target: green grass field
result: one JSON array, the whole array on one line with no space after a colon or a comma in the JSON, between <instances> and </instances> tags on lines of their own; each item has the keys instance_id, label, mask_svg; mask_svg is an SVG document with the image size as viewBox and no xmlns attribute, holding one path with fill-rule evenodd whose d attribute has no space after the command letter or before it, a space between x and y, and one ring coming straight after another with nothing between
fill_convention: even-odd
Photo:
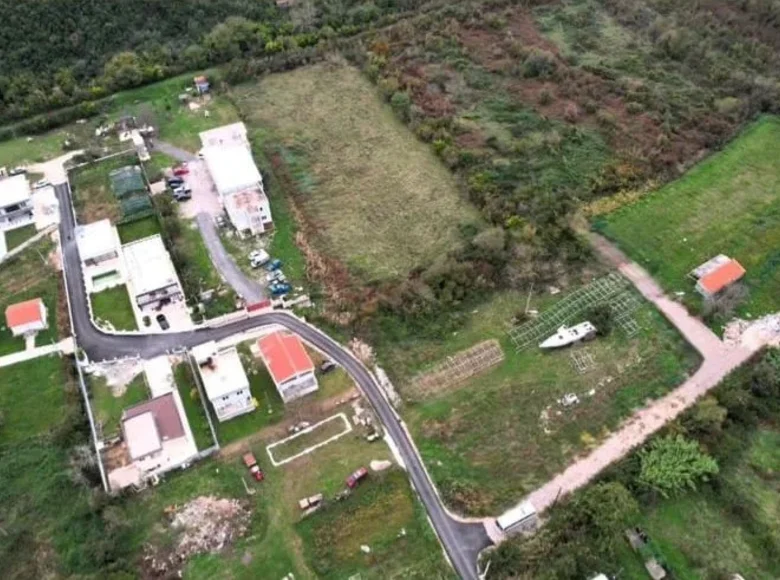
<instances>
[{"instance_id":1,"label":"green grass field","mask_svg":"<svg viewBox=\"0 0 780 580\"><path fill-rule=\"evenodd\" d=\"M458 331L442 340L409 338L384 345L379 349L380 364L391 371L397 388L404 397L413 375L430 368L456 352L493 337L498 340L505 354L504 362L453 389L407 405L404 414L427 466L447 502L461 512L480 515L499 512L557 473L578 454L592 446L635 409L669 391L699 364L697 355L652 307L645 303L633 315L642 330L629 340L618 327L608 336L574 348L591 353L596 367L582 374L576 372L570 357L574 349L546 352L532 346L518 354L507 332L513 315L524 308L527 295L509 292L496 295L491 301L478 306ZM531 301L530 308L542 311L559 297L542 296ZM565 409L556 402L567 393L577 393L581 403Z\"/></svg>"},{"instance_id":2,"label":"green grass field","mask_svg":"<svg viewBox=\"0 0 780 580\"><path fill-rule=\"evenodd\" d=\"M317 426L314 430L300 434L296 437L280 443L271 449L276 461L283 461L302 452L308 448L321 443L348 430L348 426L346 425L341 417L335 417Z\"/></svg>"},{"instance_id":3,"label":"green grass field","mask_svg":"<svg viewBox=\"0 0 780 580\"><path fill-rule=\"evenodd\" d=\"M5 232L6 247L9 251L19 246L36 234L36 229L34 223L26 226Z\"/></svg>"},{"instance_id":4,"label":"green grass field","mask_svg":"<svg viewBox=\"0 0 780 580\"><path fill-rule=\"evenodd\" d=\"M136 163L137 159L134 154L115 157L76 169L69 175L73 193L73 203L79 223L84 224L107 218L116 223L121 218L121 209L119 201L112 191L109 176L113 170Z\"/></svg>"},{"instance_id":5,"label":"green grass field","mask_svg":"<svg viewBox=\"0 0 780 580\"><path fill-rule=\"evenodd\" d=\"M156 215L151 215L138 220L127 223L122 223L117 227L121 243L126 244L153 235L161 233L161 228L158 219Z\"/></svg>"},{"instance_id":6,"label":"green grass field","mask_svg":"<svg viewBox=\"0 0 780 580\"><path fill-rule=\"evenodd\" d=\"M282 150L296 177L306 213L321 230L322 249L344 261L352 271L369 280L404 275L415 266L426 263L458 242L458 225L479 222L477 214L459 194L455 180L427 146L420 142L397 120L389 107L382 105L373 86L356 70L346 66L316 65L287 73L267 76L256 84L237 87L234 92L236 103L253 131L256 146Z\"/></svg>"},{"instance_id":7,"label":"green grass field","mask_svg":"<svg viewBox=\"0 0 780 580\"><path fill-rule=\"evenodd\" d=\"M780 117L765 117L749 127L723 150L700 163L678 180L595 223L596 228L615 241L633 258L647 268L668 291L685 291L691 304L701 302L686 274L696 266L721 252L740 261L747 270L745 281L750 291L749 300L739 308L739 314L755 316L780 311L780 195L780 167L777 162L780 151Z\"/></svg>"},{"instance_id":8,"label":"green grass field","mask_svg":"<svg viewBox=\"0 0 780 580\"><path fill-rule=\"evenodd\" d=\"M124 410L148 399L149 393L143 372L134 378L124 389L123 393L119 396L115 395L116 390L111 388L103 377L89 376L89 384L91 396L91 403L95 419L101 426L104 439L114 435L118 435L120 431L120 421Z\"/></svg>"},{"instance_id":9,"label":"green grass field","mask_svg":"<svg viewBox=\"0 0 780 580\"><path fill-rule=\"evenodd\" d=\"M49 356L2 368L2 383L0 387L0 410L3 416L3 424L0 430L0 444L15 442L47 432L57 421L61 414L61 408L65 402L63 363L59 356Z\"/></svg>"},{"instance_id":10,"label":"green grass field","mask_svg":"<svg viewBox=\"0 0 780 580\"><path fill-rule=\"evenodd\" d=\"M102 323L109 325L116 330L138 330L128 291L126 286L123 284L90 295L90 300L92 305L93 317L99 324Z\"/></svg>"},{"instance_id":11,"label":"green grass field","mask_svg":"<svg viewBox=\"0 0 780 580\"><path fill-rule=\"evenodd\" d=\"M176 384L198 450L203 450L212 447L214 443L205 410L200 398L199 392L190 368L188 364L182 363L175 367L174 374Z\"/></svg>"},{"instance_id":12,"label":"green grass field","mask_svg":"<svg viewBox=\"0 0 780 580\"><path fill-rule=\"evenodd\" d=\"M59 289L59 275L48 261L48 257L54 246L48 238L44 238L14 257L0 264L0 312L4 313L9 305L40 297L46 306L48 314L48 328L36 335L36 345L43 345L58 340L57 312ZM0 355L6 354L24 349L24 340L20 337L13 337L10 330L6 328L4 318L0 330Z\"/></svg>"}]
</instances>

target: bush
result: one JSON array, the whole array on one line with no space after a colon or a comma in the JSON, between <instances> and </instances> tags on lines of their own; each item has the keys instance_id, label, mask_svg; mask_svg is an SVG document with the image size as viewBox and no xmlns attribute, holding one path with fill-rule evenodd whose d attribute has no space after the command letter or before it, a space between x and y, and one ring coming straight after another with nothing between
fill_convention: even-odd
<instances>
[{"instance_id":1,"label":"bush","mask_svg":"<svg viewBox=\"0 0 780 580\"><path fill-rule=\"evenodd\" d=\"M555 72L557 65L556 57L550 52L538 49L532 49L526 58L523 65L523 75L528 78L548 78Z\"/></svg>"},{"instance_id":2,"label":"bush","mask_svg":"<svg viewBox=\"0 0 780 580\"><path fill-rule=\"evenodd\" d=\"M597 334L600 336L608 336L614 328L614 315L612 310L608 304L600 304L589 309L586 313L587 318L596 328Z\"/></svg>"},{"instance_id":3,"label":"bush","mask_svg":"<svg viewBox=\"0 0 780 580\"><path fill-rule=\"evenodd\" d=\"M666 498L679 493L686 489L695 490L697 482L717 473L719 469L716 461L701 450L697 441L687 440L681 435L657 438L639 452L641 468L638 482L659 493Z\"/></svg>"}]
</instances>

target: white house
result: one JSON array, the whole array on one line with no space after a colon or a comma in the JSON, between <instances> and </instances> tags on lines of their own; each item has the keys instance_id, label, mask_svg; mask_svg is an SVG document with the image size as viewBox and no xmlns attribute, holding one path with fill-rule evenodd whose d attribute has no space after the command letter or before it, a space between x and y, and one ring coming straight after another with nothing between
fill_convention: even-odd
<instances>
[{"instance_id":1,"label":"white house","mask_svg":"<svg viewBox=\"0 0 780 580\"><path fill-rule=\"evenodd\" d=\"M85 285L88 293L94 293L124 283L124 270L121 256L122 252L120 239L116 227L112 225L108 218L99 221L75 227L75 236L84 275Z\"/></svg>"},{"instance_id":2,"label":"white house","mask_svg":"<svg viewBox=\"0 0 780 580\"><path fill-rule=\"evenodd\" d=\"M8 306L5 312L6 325L11 331L13 336L25 336L33 334L48 327L46 306L40 298L36 298Z\"/></svg>"},{"instance_id":3,"label":"white house","mask_svg":"<svg viewBox=\"0 0 780 580\"><path fill-rule=\"evenodd\" d=\"M182 301L184 296L175 268L167 251L160 235L156 234L124 245L122 251L129 292L138 309L143 312L157 310L170 303Z\"/></svg>"},{"instance_id":4,"label":"white house","mask_svg":"<svg viewBox=\"0 0 780 580\"><path fill-rule=\"evenodd\" d=\"M235 347L218 351L213 341L199 346L192 349L192 355L198 365L200 377L206 394L220 422L254 411L256 407L256 403L252 397L249 382Z\"/></svg>"},{"instance_id":5,"label":"white house","mask_svg":"<svg viewBox=\"0 0 780 580\"><path fill-rule=\"evenodd\" d=\"M30 186L25 174L20 174L13 176L0 178L0 232L21 227L34 223Z\"/></svg>"},{"instance_id":6,"label":"white house","mask_svg":"<svg viewBox=\"0 0 780 580\"><path fill-rule=\"evenodd\" d=\"M247 129L242 121L237 123L229 124L199 133L200 140L203 147L218 147L239 145L249 149L250 145L247 135Z\"/></svg>"},{"instance_id":7,"label":"white house","mask_svg":"<svg viewBox=\"0 0 780 580\"><path fill-rule=\"evenodd\" d=\"M318 387L318 383L314 373L315 367L299 338L295 335L280 330L258 339L257 350L271 376L282 399L286 403L316 391Z\"/></svg>"},{"instance_id":8,"label":"white house","mask_svg":"<svg viewBox=\"0 0 780 580\"><path fill-rule=\"evenodd\" d=\"M262 233L272 228L273 224L270 204L264 191L262 177L253 159L245 127L242 122L200 133L203 148L201 153L213 180L220 199L233 225L240 232L247 232L253 235Z\"/></svg>"},{"instance_id":9,"label":"white house","mask_svg":"<svg viewBox=\"0 0 780 580\"><path fill-rule=\"evenodd\" d=\"M58 225L60 222L60 216L59 203L53 186L43 186L32 191L31 198L33 208L34 222L37 230L41 230L52 225Z\"/></svg>"}]
</instances>

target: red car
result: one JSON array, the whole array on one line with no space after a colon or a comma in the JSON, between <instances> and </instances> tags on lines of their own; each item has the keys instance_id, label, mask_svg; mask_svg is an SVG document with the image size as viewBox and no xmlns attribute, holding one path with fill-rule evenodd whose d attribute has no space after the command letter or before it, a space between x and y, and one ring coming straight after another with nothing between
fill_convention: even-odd
<instances>
[{"instance_id":1,"label":"red car","mask_svg":"<svg viewBox=\"0 0 780 580\"><path fill-rule=\"evenodd\" d=\"M356 487L360 481L366 477L368 473L366 467L361 467L350 475L346 480L347 487L351 489Z\"/></svg>"},{"instance_id":2,"label":"red car","mask_svg":"<svg viewBox=\"0 0 780 580\"><path fill-rule=\"evenodd\" d=\"M181 165L174 167L173 172L174 176L180 176L185 175L190 173L189 169L186 164L187 163L182 163Z\"/></svg>"},{"instance_id":3,"label":"red car","mask_svg":"<svg viewBox=\"0 0 780 580\"><path fill-rule=\"evenodd\" d=\"M264 477L264 474L257 463L256 459L252 453L248 453L243 456L243 460L250 473L254 478L257 482L263 481Z\"/></svg>"}]
</instances>

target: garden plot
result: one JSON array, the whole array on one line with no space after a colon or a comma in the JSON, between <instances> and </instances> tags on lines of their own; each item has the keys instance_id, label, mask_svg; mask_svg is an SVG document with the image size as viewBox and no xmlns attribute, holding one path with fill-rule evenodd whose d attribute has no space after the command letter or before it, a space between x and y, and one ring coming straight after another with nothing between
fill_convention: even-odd
<instances>
[{"instance_id":1,"label":"garden plot","mask_svg":"<svg viewBox=\"0 0 780 580\"><path fill-rule=\"evenodd\" d=\"M352 431L352 426L344 413L340 413L303 429L299 432L266 447L269 458L274 466L283 465L312 452L336 440ZM279 457L275 457L274 450Z\"/></svg>"},{"instance_id":2,"label":"garden plot","mask_svg":"<svg viewBox=\"0 0 780 580\"><path fill-rule=\"evenodd\" d=\"M468 379L501 363L504 359L504 354L498 341L494 339L482 342L468 349L461 351L450 357L429 371L417 376L410 385L410 395L414 397L421 397L430 396L455 387Z\"/></svg>"},{"instance_id":3,"label":"garden plot","mask_svg":"<svg viewBox=\"0 0 780 580\"><path fill-rule=\"evenodd\" d=\"M639 329L631 314L641 305L641 301L629 288L629 281L618 273L613 272L604 277L598 279L568 295L535 319L512 329L509 334L518 352L536 344L554 332L560 326L577 322L589 308L607 303L612 311L617 325L629 336L635 335Z\"/></svg>"}]
</instances>

